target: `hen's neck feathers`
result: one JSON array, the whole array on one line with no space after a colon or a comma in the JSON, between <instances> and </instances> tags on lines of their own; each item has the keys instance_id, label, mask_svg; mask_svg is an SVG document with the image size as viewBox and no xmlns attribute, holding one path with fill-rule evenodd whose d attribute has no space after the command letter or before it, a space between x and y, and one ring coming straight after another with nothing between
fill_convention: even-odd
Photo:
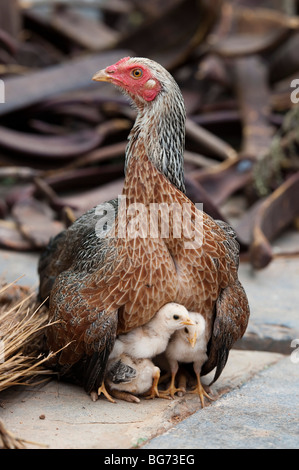
<instances>
[{"instance_id":1,"label":"hen's neck feathers","mask_svg":"<svg viewBox=\"0 0 299 470\"><path fill-rule=\"evenodd\" d=\"M125 171L129 164L133 149L135 154L138 149L138 145L145 149L147 157L153 164L157 170L166 176L168 180L180 190L185 193L184 172L185 121L186 115L183 97L177 84L168 72L160 79L163 86L161 91L155 100L148 104L136 103L138 114L134 125L129 135L128 140L129 140L126 151Z\"/></svg>"}]
</instances>

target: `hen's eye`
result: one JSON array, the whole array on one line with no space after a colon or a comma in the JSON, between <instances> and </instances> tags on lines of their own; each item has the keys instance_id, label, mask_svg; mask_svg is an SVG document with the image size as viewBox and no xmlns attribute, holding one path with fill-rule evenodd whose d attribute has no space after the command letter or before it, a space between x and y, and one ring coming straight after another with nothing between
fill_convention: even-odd
<instances>
[{"instance_id":1,"label":"hen's eye","mask_svg":"<svg viewBox=\"0 0 299 470\"><path fill-rule=\"evenodd\" d=\"M143 73L142 69L138 68L134 69L133 69L130 74L131 74L131 75L134 79L138 79L142 77Z\"/></svg>"},{"instance_id":2,"label":"hen's eye","mask_svg":"<svg viewBox=\"0 0 299 470\"><path fill-rule=\"evenodd\" d=\"M173 319L176 320L180 319L179 318L179 316L177 315L173 315Z\"/></svg>"}]
</instances>

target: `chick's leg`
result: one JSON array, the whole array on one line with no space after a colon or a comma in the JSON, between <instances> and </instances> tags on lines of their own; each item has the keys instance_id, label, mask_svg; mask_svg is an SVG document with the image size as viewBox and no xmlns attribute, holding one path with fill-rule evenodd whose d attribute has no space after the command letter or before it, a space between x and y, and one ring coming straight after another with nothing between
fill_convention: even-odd
<instances>
[{"instance_id":1,"label":"chick's leg","mask_svg":"<svg viewBox=\"0 0 299 470\"><path fill-rule=\"evenodd\" d=\"M152 399L156 397L159 397L158 384L160 377L160 369L157 367L155 367L153 375L153 382L148 394L147 394L143 396L147 399Z\"/></svg>"},{"instance_id":2,"label":"chick's leg","mask_svg":"<svg viewBox=\"0 0 299 470\"><path fill-rule=\"evenodd\" d=\"M116 403L110 395L107 390L105 385L104 380L101 385L98 389L97 394L99 397L103 392L103 394L110 402L115 403ZM93 400L93 397L92 398Z\"/></svg>"},{"instance_id":3,"label":"chick's leg","mask_svg":"<svg viewBox=\"0 0 299 470\"><path fill-rule=\"evenodd\" d=\"M171 363L171 381L169 387L164 391L159 391L159 396L162 398L174 398L175 393L182 391L183 391L183 389L177 388L175 386L175 380L178 369L178 365L177 361Z\"/></svg>"},{"instance_id":4,"label":"chick's leg","mask_svg":"<svg viewBox=\"0 0 299 470\"><path fill-rule=\"evenodd\" d=\"M110 392L112 396L118 399L122 399L121 400L133 403L140 403L140 399L134 395L130 393L123 391L115 390L111 390Z\"/></svg>"},{"instance_id":5,"label":"chick's leg","mask_svg":"<svg viewBox=\"0 0 299 470\"><path fill-rule=\"evenodd\" d=\"M214 400L211 396L207 394L207 393L204 389L201 383L200 374L199 372L195 370L195 372L197 380L197 384L193 390L189 393L198 394L199 397L201 401L202 408L204 408L204 397L206 397L210 400Z\"/></svg>"}]
</instances>

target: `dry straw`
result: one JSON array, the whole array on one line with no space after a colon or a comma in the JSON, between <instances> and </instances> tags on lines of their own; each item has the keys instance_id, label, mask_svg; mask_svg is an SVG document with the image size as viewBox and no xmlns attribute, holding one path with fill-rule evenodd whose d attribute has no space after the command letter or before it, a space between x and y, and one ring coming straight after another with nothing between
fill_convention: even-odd
<instances>
[{"instance_id":1,"label":"dry straw","mask_svg":"<svg viewBox=\"0 0 299 470\"><path fill-rule=\"evenodd\" d=\"M45 366L46 361L53 356L53 352L46 355L42 353L42 340L45 329L49 326L47 310L43 305L36 305L35 293L26 288L17 286L14 282L5 286L0 289L0 392L12 386L19 385L26 385L39 378L52 374L54 373Z\"/></svg>"},{"instance_id":2,"label":"dry straw","mask_svg":"<svg viewBox=\"0 0 299 470\"><path fill-rule=\"evenodd\" d=\"M48 315L46 307L42 305L37 305L35 293L28 288L19 286L15 282L0 288L0 392L1 392L13 386L36 384L48 379L53 373L47 366L47 360L51 358L55 353L43 353L43 338L45 330L50 324L48 321ZM5 428L4 424L0 420L0 448L24 448L27 441L17 438Z\"/></svg>"}]
</instances>

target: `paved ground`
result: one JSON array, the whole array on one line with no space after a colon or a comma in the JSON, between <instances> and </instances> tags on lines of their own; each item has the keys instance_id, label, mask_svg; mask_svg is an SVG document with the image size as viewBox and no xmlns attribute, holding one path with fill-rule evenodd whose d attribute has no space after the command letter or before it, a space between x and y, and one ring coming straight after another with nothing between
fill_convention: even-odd
<instances>
[{"instance_id":1,"label":"paved ground","mask_svg":"<svg viewBox=\"0 0 299 470\"><path fill-rule=\"evenodd\" d=\"M93 404L80 388L53 381L39 389L9 390L0 395L0 416L7 428L18 436L52 448L82 448L127 449L142 446L146 449L246 448L299 448L299 349L291 348L291 341L298 339L299 347L299 317L298 313L299 295L299 258L277 258L263 271L253 272L247 263L241 264L240 277L247 292L251 309L250 323L244 339L239 345L244 350L233 350L223 374L213 388L217 400L202 410L198 398L190 395L172 400L144 400L139 404L131 404L120 401L116 404L112 404L103 399ZM36 255L9 253L0 250L1 273L8 280L13 280L21 274L27 274L20 283L33 285L37 282L36 269ZM299 234L292 234L281 238L279 242L281 247L299 248ZM38 448L37 444L27 446Z\"/></svg>"},{"instance_id":2,"label":"paved ground","mask_svg":"<svg viewBox=\"0 0 299 470\"><path fill-rule=\"evenodd\" d=\"M69 384L53 382L39 389L31 389L23 391L6 391L0 397L2 404L0 415L8 429L23 439L34 441L52 448L89 448L112 449L127 449L143 444L148 440L170 429L182 419L198 410L199 420L202 413L210 408L219 407L219 400L201 411L199 398L190 394L174 400L157 399L153 400L143 400L138 404L133 404L121 401L113 404L104 399L100 399L94 404L81 388ZM282 356L276 353L258 352L233 351L225 371L213 389L215 395L229 394L230 391L247 382L259 371L281 360ZM188 447L188 435L184 443L184 448ZM225 416L225 408L221 411ZM28 446L38 448L38 445ZM182 447L176 444L175 448Z\"/></svg>"},{"instance_id":3,"label":"paved ground","mask_svg":"<svg viewBox=\"0 0 299 470\"><path fill-rule=\"evenodd\" d=\"M211 406L195 413L164 434L152 440L145 445L146 449L235 449L294 449L299 447L299 363L295 364L288 357L261 371L250 381L246 382L243 386L228 393Z\"/></svg>"}]
</instances>

